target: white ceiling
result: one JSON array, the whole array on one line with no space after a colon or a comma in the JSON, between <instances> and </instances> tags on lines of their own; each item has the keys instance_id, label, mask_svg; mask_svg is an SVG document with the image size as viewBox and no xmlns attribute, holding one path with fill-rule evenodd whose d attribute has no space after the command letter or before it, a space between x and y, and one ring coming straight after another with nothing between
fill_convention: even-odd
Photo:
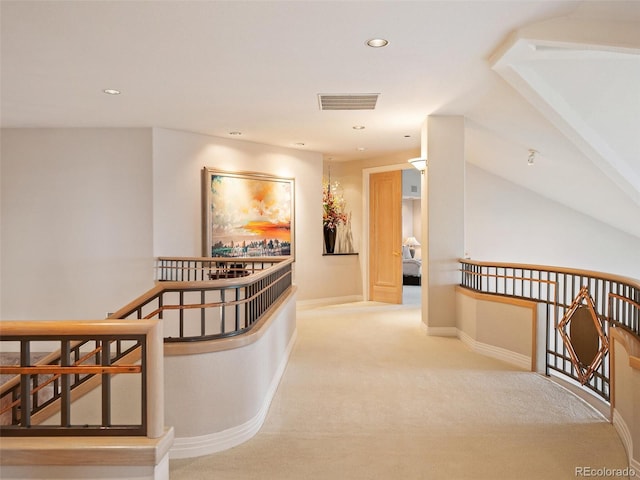
<instances>
[{"instance_id":1,"label":"white ceiling","mask_svg":"<svg viewBox=\"0 0 640 480\"><path fill-rule=\"evenodd\" d=\"M1 89L0 118L2 127L165 127L225 137L232 131L240 131L242 140L319 152L332 161L364 159L419 148L421 124L431 114L467 116L467 161L640 237L640 36L640 1L302 1L86 1L1 1ZM590 55L581 53L589 38L574 40L575 52L555 51L565 38L542 38L555 30L531 27L554 20L590 22L627 46L611 45ZM377 109L364 111L319 111L317 95L322 94L380 93ZM364 44L371 37L385 37L390 43L387 48L373 49ZM525 166L529 147L540 152L534 169ZM538 46L534 58L522 54L521 45ZM118 97L103 94L106 87L123 91ZM513 32L524 32L513 44Z\"/></svg>"}]
</instances>

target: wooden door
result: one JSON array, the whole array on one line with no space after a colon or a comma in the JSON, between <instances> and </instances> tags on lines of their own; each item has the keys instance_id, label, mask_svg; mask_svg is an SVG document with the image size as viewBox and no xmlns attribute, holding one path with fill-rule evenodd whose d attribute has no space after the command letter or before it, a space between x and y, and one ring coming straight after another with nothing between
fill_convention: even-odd
<instances>
[{"instance_id":1,"label":"wooden door","mask_svg":"<svg viewBox=\"0 0 640 480\"><path fill-rule=\"evenodd\" d=\"M369 261L369 300L389 303L402 304L402 177L401 170L374 174L370 175L369 227L370 231L369 240L370 244Z\"/></svg>"}]
</instances>

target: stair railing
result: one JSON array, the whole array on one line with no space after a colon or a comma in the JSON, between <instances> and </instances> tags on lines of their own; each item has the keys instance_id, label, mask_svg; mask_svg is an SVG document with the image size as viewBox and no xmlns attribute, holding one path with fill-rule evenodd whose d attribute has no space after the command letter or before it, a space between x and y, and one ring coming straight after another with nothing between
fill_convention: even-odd
<instances>
[{"instance_id":1,"label":"stair railing","mask_svg":"<svg viewBox=\"0 0 640 480\"><path fill-rule=\"evenodd\" d=\"M0 374L17 376L0 388L0 434L4 436L109 435L130 435L157 438L163 433L164 426L162 402L163 394L163 361L161 324L156 320L135 322L106 320L102 321L42 321L0 322L0 338L4 352L18 346L20 365L0 365ZM114 377L123 374L136 375L140 393L137 399L137 422L119 421L118 412L113 411ZM100 388L100 413L79 413L72 408L73 402L80 395L96 387ZM43 342L59 344L61 350L38 363L32 363L32 347ZM56 421L51 421L52 409L59 413ZM48 423L41 422L49 417Z\"/></svg>"},{"instance_id":2,"label":"stair railing","mask_svg":"<svg viewBox=\"0 0 640 480\"><path fill-rule=\"evenodd\" d=\"M544 305L546 328L546 373L554 372L569 377L608 402L610 398L610 380L608 342L610 328L622 328L640 339L640 281L630 278L598 272L559 267L491 262L482 262L461 258L461 287L487 294L533 300ZM570 342L571 332L568 326L575 311L582 308L592 311L596 326L600 325L602 335L599 342L599 360L592 370L581 364Z\"/></svg>"},{"instance_id":3,"label":"stair railing","mask_svg":"<svg viewBox=\"0 0 640 480\"><path fill-rule=\"evenodd\" d=\"M181 258L175 259L164 257L157 261L158 283L156 288L113 314L113 318L134 319L158 318L164 321L165 343L207 341L226 338L248 332L292 285L292 259L287 257L233 258Z\"/></svg>"},{"instance_id":4,"label":"stair railing","mask_svg":"<svg viewBox=\"0 0 640 480\"><path fill-rule=\"evenodd\" d=\"M0 375L19 375L0 387L0 434L21 435L148 435L148 389L141 394L145 405L141 407L140 423L135 425L115 424L111 418L110 377L117 374L138 374L144 378L149 375L144 350L147 343L141 335L120 335L117 329L91 336L81 328L90 325L98 326L101 322L0 322L1 340L20 344L20 366L0 366ZM161 257L156 260L156 286L121 309L110 315L105 324L139 329L162 320L165 344L218 340L249 332L279 301L292 287L292 259L288 257L242 258L177 258ZM102 421L91 425L74 425L70 420L71 402L102 383ZM55 341L62 347L35 363L31 358L32 342ZM59 410L61 421L53 427L39 425ZM48 331L49 327L60 332L57 337ZM74 333L68 336L70 328Z\"/></svg>"}]
</instances>

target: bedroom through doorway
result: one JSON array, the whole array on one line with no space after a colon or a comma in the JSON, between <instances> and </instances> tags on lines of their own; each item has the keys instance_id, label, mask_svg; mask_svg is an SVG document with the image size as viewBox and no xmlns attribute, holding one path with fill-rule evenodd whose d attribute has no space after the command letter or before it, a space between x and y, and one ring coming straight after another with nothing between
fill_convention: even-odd
<instances>
[{"instance_id":1,"label":"bedroom through doorway","mask_svg":"<svg viewBox=\"0 0 640 480\"><path fill-rule=\"evenodd\" d=\"M422 260L422 240L421 236L422 228L421 195L421 173L415 169L404 169L402 173L402 263L403 287L403 305L421 305Z\"/></svg>"}]
</instances>

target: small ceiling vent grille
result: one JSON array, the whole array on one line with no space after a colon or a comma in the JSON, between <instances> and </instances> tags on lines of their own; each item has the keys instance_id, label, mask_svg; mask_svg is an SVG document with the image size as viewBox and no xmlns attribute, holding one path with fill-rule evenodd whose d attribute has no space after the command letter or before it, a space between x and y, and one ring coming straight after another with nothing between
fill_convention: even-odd
<instances>
[{"instance_id":1,"label":"small ceiling vent grille","mask_svg":"<svg viewBox=\"0 0 640 480\"><path fill-rule=\"evenodd\" d=\"M338 95L328 94L318 94L320 109L323 110L371 110L375 109L379 94L342 94Z\"/></svg>"}]
</instances>

